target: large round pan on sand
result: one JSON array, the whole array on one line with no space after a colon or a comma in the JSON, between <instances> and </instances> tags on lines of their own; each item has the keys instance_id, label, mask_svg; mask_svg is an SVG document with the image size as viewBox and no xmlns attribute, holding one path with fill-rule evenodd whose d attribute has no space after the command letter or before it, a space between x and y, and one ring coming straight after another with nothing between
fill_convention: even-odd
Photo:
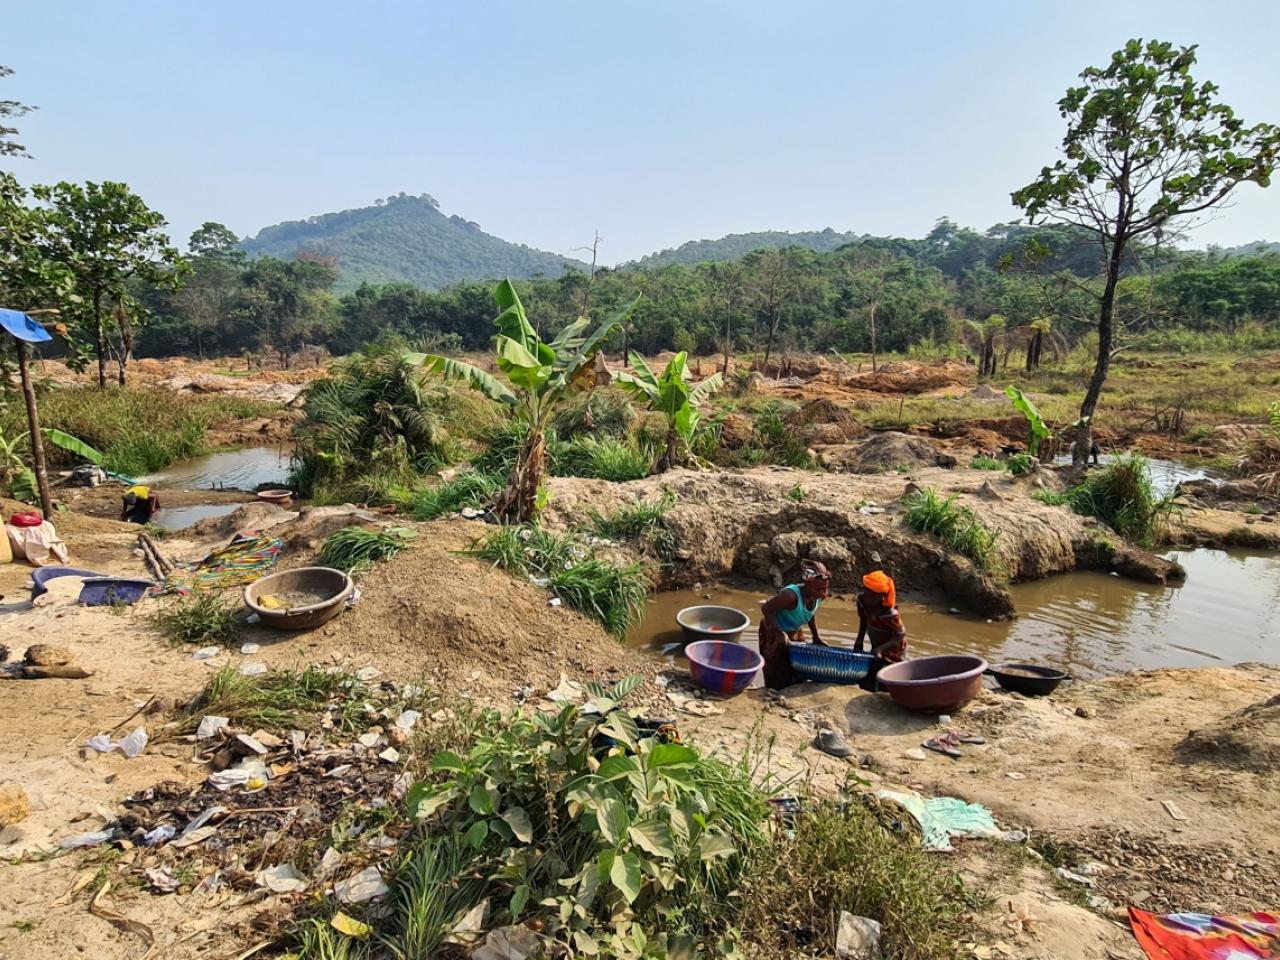
<instances>
[{"instance_id":1,"label":"large round pan on sand","mask_svg":"<svg viewBox=\"0 0 1280 960\"><path fill-rule=\"evenodd\" d=\"M962 706L977 695L982 687L982 677L989 664L981 658L971 655L945 655L925 657L888 665L879 671L877 680L898 705L910 710L935 713L949 712Z\"/></svg>"},{"instance_id":2,"label":"large round pan on sand","mask_svg":"<svg viewBox=\"0 0 1280 960\"><path fill-rule=\"evenodd\" d=\"M244 587L245 604L258 615L264 624L277 629L292 630L305 630L318 626L338 615L354 588L351 578L340 570L322 567L302 567L270 574ZM262 598L272 596L284 597L303 592L312 596L314 600L297 606L275 607L263 604Z\"/></svg>"},{"instance_id":3,"label":"large round pan on sand","mask_svg":"<svg viewBox=\"0 0 1280 960\"><path fill-rule=\"evenodd\" d=\"M743 612L732 607L713 605L698 605L681 609L677 614L676 618L686 641L719 640L737 642L746 628L750 626L750 618Z\"/></svg>"}]
</instances>

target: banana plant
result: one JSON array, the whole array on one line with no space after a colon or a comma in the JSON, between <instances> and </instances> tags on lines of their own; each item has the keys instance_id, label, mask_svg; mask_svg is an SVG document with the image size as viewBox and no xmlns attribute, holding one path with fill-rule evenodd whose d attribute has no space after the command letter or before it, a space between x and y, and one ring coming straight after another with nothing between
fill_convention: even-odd
<instances>
[{"instance_id":1,"label":"banana plant","mask_svg":"<svg viewBox=\"0 0 1280 960\"><path fill-rule=\"evenodd\" d=\"M663 413L667 419L667 433L665 450L655 465L654 472L663 472L680 463L679 441L683 440L687 452L700 418L698 406L722 386L723 378L721 373L717 373L694 385L688 368L686 351L679 353L669 363L661 376L656 376L641 356L632 351L629 361L635 373L619 372L613 376L619 386L648 403L650 409Z\"/></svg>"},{"instance_id":2,"label":"banana plant","mask_svg":"<svg viewBox=\"0 0 1280 960\"><path fill-rule=\"evenodd\" d=\"M409 353L407 359L448 380L459 381L506 407L529 429L504 490L500 494L492 509L500 518L518 523L534 521L540 505L539 493L546 468L546 430L555 414L576 393L609 381L609 372L597 355L604 340L628 318L635 306L635 301L588 332L590 321L582 316L563 329L550 343L543 342L529 322L523 306L510 280L503 280L494 293L497 309L496 362L502 378L467 363L438 354Z\"/></svg>"},{"instance_id":3,"label":"banana plant","mask_svg":"<svg viewBox=\"0 0 1280 960\"><path fill-rule=\"evenodd\" d=\"M30 436L29 431L24 431L9 439L0 434L0 476L10 487L15 499L30 502L35 499L37 486L34 472L29 468L18 449ZM45 428L40 431L47 441L94 464L100 465L104 455L75 436L53 428Z\"/></svg>"}]
</instances>

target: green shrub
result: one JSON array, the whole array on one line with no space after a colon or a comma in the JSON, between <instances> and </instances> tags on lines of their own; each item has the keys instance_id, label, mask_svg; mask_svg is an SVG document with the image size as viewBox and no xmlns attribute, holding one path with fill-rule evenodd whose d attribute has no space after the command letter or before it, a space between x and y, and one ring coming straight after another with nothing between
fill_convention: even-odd
<instances>
[{"instance_id":1,"label":"green shrub","mask_svg":"<svg viewBox=\"0 0 1280 960\"><path fill-rule=\"evenodd\" d=\"M1005 469L1005 463L999 459L985 455L978 455L973 458L969 466L974 469L997 471Z\"/></svg>"},{"instance_id":2,"label":"green shrub","mask_svg":"<svg viewBox=\"0 0 1280 960\"><path fill-rule=\"evenodd\" d=\"M393 558L416 536L416 532L405 528L397 528L372 530L354 526L337 530L328 536L323 543L319 556L319 563L351 573L359 573L368 569L376 562Z\"/></svg>"},{"instance_id":3,"label":"green shrub","mask_svg":"<svg viewBox=\"0 0 1280 960\"><path fill-rule=\"evenodd\" d=\"M1021 476L1031 472L1035 468L1038 460L1027 453L1014 453L1009 456L1005 462L1005 466L1013 476Z\"/></svg>"},{"instance_id":4,"label":"green shrub","mask_svg":"<svg viewBox=\"0 0 1280 960\"><path fill-rule=\"evenodd\" d=\"M502 474L473 470L459 474L453 480L417 491L412 497L411 509L414 520L425 521L456 512L464 507L481 508L501 490L504 482Z\"/></svg>"},{"instance_id":5,"label":"green shrub","mask_svg":"<svg viewBox=\"0 0 1280 960\"><path fill-rule=\"evenodd\" d=\"M507 525L489 535L471 554L516 574L542 582L569 607L597 619L616 639L623 639L632 625L642 618L649 581L647 568L639 563L622 566L597 558L570 536L560 536L535 525Z\"/></svg>"},{"instance_id":6,"label":"green shrub","mask_svg":"<svg viewBox=\"0 0 1280 960\"><path fill-rule=\"evenodd\" d=\"M1157 539L1174 506L1172 497L1162 498L1157 495L1152 484L1146 458L1138 454L1117 458L1101 469L1089 473L1084 481L1065 495L1065 501L1076 513L1096 517L1121 535L1142 545L1149 545Z\"/></svg>"},{"instance_id":7,"label":"green shrub","mask_svg":"<svg viewBox=\"0 0 1280 960\"><path fill-rule=\"evenodd\" d=\"M955 494L943 499L932 487L913 492L903 499L905 509L904 520L911 529L934 537L950 548L974 561L976 565L990 573L999 573L999 557L995 548L999 533L985 527L970 508L957 505Z\"/></svg>"},{"instance_id":8,"label":"green shrub","mask_svg":"<svg viewBox=\"0 0 1280 960\"><path fill-rule=\"evenodd\" d=\"M656 451L643 443L606 437L585 436L574 440L555 451L551 470L555 475L586 477L622 482L644 478L651 472L656 456Z\"/></svg>"},{"instance_id":9,"label":"green shrub","mask_svg":"<svg viewBox=\"0 0 1280 960\"><path fill-rule=\"evenodd\" d=\"M591 508L589 512L590 521L587 527L597 536L608 540L621 541L637 541L660 557L669 557L674 548L674 534L663 522L663 517L675 504L675 495L665 490L658 501L651 503L641 501L621 508L606 516Z\"/></svg>"},{"instance_id":10,"label":"green shrub","mask_svg":"<svg viewBox=\"0 0 1280 960\"><path fill-rule=\"evenodd\" d=\"M583 394L554 414L551 425L559 437L570 439L583 435L621 439L627 437L636 419L635 409L626 395L616 388L608 389L601 388Z\"/></svg>"},{"instance_id":11,"label":"green shrub","mask_svg":"<svg viewBox=\"0 0 1280 960\"><path fill-rule=\"evenodd\" d=\"M198 591L169 603L150 615L150 623L172 643L205 646L230 646L239 640L241 632L240 622L237 617L238 608L216 591Z\"/></svg>"}]
</instances>

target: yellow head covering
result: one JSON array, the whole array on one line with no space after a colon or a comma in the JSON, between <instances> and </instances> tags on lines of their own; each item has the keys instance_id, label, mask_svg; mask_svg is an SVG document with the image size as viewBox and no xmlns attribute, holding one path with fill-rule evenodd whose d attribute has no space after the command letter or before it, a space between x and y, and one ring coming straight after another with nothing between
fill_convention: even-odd
<instances>
[{"instance_id":1,"label":"yellow head covering","mask_svg":"<svg viewBox=\"0 0 1280 960\"><path fill-rule=\"evenodd\" d=\"M149 487L144 485L135 485L128 488L126 492L127 493L133 494L140 499L148 499L150 492Z\"/></svg>"}]
</instances>

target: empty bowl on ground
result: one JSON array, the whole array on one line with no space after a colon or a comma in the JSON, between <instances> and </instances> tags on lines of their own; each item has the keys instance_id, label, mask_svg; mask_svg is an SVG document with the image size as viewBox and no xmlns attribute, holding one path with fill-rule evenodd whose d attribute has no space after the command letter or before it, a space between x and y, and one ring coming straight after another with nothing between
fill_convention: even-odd
<instances>
[{"instance_id":1,"label":"empty bowl on ground","mask_svg":"<svg viewBox=\"0 0 1280 960\"><path fill-rule=\"evenodd\" d=\"M732 641L714 640L701 640L688 645L684 652L689 662L690 674L698 685L710 691L727 695L738 694L748 687L763 666L763 658L750 648Z\"/></svg>"},{"instance_id":2,"label":"empty bowl on ground","mask_svg":"<svg viewBox=\"0 0 1280 960\"><path fill-rule=\"evenodd\" d=\"M898 705L910 710L934 713L950 712L962 706L978 694L982 686L982 675L989 665L982 658L972 655L944 655L924 657L889 665L881 669L877 677L879 683Z\"/></svg>"},{"instance_id":3,"label":"empty bowl on ground","mask_svg":"<svg viewBox=\"0 0 1280 960\"><path fill-rule=\"evenodd\" d=\"M687 642L711 639L736 641L746 628L750 626L750 619L744 612L731 607L715 605L698 605L682 609L677 614L676 619Z\"/></svg>"}]
</instances>

